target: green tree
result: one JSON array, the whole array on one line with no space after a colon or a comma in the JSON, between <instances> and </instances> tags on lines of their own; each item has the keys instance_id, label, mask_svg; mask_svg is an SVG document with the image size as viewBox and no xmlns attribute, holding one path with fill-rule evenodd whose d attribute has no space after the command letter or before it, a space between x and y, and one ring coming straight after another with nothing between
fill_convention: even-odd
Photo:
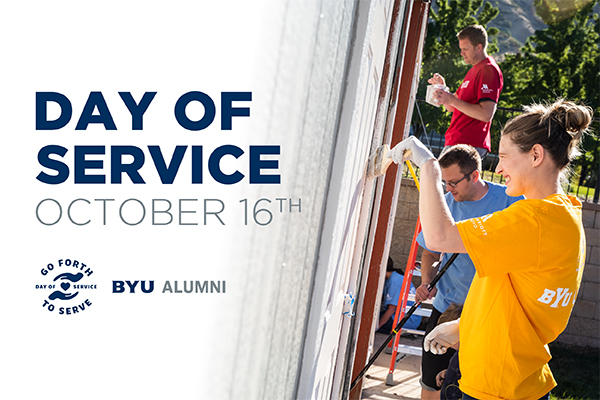
<instances>
[{"instance_id":1,"label":"green tree","mask_svg":"<svg viewBox=\"0 0 600 400\"><path fill-rule=\"evenodd\" d=\"M600 93L598 89L599 67L599 52L598 45L600 37L598 30L600 26L597 14L591 14L593 6L599 2L595 0L570 17L548 25L547 29L535 31L518 54L507 54L504 62L500 65L503 72L505 85L500 103L501 106L520 108L524 104L542 101L549 101L559 97L565 97L574 100L584 101L597 111L600 111Z\"/></svg>"},{"instance_id":2,"label":"green tree","mask_svg":"<svg viewBox=\"0 0 600 400\"><path fill-rule=\"evenodd\" d=\"M565 19L570 17L594 0L534 0L534 3L537 15L547 24L554 24Z\"/></svg>"},{"instance_id":3,"label":"green tree","mask_svg":"<svg viewBox=\"0 0 600 400\"><path fill-rule=\"evenodd\" d=\"M547 29L537 31L529 38L518 54L508 55L500 66L503 72L505 84L499 106L517 108L536 102L552 102L559 96L591 106L596 118L600 117L600 91L598 87L600 76L600 51L598 45L600 38L600 21L597 14L592 12L594 7L598 5L598 0L574 3L580 7L577 12L546 17L548 24ZM598 123L593 123L594 135L584 138L584 154L574 166L580 174L579 184L592 187L598 186ZM492 143L497 142L498 138L492 137Z\"/></svg>"},{"instance_id":4,"label":"green tree","mask_svg":"<svg viewBox=\"0 0 600 400\"><path fill-rule=\"evenodd\" d=\"M470 66L465 64L461 55L456 34L468 25L478 24L484 26L490 38L500 33L497 28L487 28L487 24L498 15L499 10L483 0L468 1L464 0L438 0L437 5L437 10L431 9L424 48L418 96L425 97L426 92L427 80L436 72L444 76L447 85L452 92L458 88ZM449 125L452 114L441 108L437 108L426 104L421 106L420 110L427 132L435 131L443 135ZM416 112L412 120L416 135L420 136L422 132L421 120ZM498 52L497 39L493 38L487 49L489 55Z\"/></svg>"}]
</instances>

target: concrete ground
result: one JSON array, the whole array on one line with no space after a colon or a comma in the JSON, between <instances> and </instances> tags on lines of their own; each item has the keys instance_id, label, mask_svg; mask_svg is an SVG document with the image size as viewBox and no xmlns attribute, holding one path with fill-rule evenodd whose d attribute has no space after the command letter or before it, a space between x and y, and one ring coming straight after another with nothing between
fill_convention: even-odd
<instances>
[{"instance_id":1,"label":"concrete ground","mask_svg":"<svg viewBox=\"0 0 600 400\"><path fill-rule=\"evenodd\" d=\"M401 355L397 357L398 361L393 374L393 386L387 386L386 381L389 373L391 356L384 351L366 373L363 383L362 399L383 400L392 399L415 400L419 400L421 387L419 383L421 357L413 355ZM413 339L401 337L400 343L408 346L419 347L422 341L422 335ZM387 335L376 333L373 348L374 353L386 339Z\"/></svg>"}]
</instances>

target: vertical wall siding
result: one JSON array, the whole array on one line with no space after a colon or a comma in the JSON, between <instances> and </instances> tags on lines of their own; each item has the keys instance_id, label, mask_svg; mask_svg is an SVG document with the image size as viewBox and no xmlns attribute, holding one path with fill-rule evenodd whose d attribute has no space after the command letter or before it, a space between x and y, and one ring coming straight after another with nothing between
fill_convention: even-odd
<instances>
[{"instance_id":1,"label":"vertical wall siding","mask_svg":"<svg viewBox=\"0 0 600 400\"><path fill-rule=\"evenodd\" d=\"M315 326L308 327L308 316L311 299L317 292L327 299L331 297L333 283L340 285L334 268L323 267L324 274L317 277L316 269L329 183L333 162L333 151L338 133L339 116L356 9L360 2L348 1L270 1L264 10L264 41L258 50L264 62L256 72L260 86L253 90L253 100L270 106L255 110L256 136L262 136L262 144L281 144L280 169L282 173L282 183L273 187L250 188L243 193L248 199L290 197L296 202L301 197L301 216L293 218L281 216L266 229L256 226L245 227L236 246L247 249L239 254L253 254L252 259L238 259L246 268L243 277L244 292L230 311L237 328L231 335L232 351L228 356L231 381L230 399L279 399L308 398L296 393L297 388L307 389L311 394L327 388L328 382L311 382L298 386L301 370L311 370L311 363L323 360L315 355L302 361L303 348L312 346L318 340L319 324L326 324L330 316L323 314ZM342 316L331 314L332 321ZM342 257L337 262L343 264L347 261Z\"/></svg>"},{"instance_id":2,"label":"vertical wall siding","mask_svg":"<svg viewBox=\"0 0 600 400\"><path fill-rule=\"evenodd\" d=\"M387 40L391 21L392 1L360 1L357 5L350 58L328 192L317 266L303 358L302 372L298 387L298 398L328 399L338 397L344 372L344 360L352 317L343 315L345 295L356 295L357 284L364 241L368 233L368 225L363 222L370 219L372 180L365 180L366 163L373 143L375 120L379 99Z\"/></svg>"}]
</instances>

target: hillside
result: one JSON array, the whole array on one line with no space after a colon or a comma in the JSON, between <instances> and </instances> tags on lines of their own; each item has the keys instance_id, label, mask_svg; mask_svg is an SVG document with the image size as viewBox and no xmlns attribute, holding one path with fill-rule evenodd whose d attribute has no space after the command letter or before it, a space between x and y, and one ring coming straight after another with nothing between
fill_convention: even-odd
<instances>
[{"instance_id":1,"label":"hillside","mask_svg":"<svg viewBox=\"0 0 600 400\"><path fill-rule=\"evenodd\" d=\"M500 50L500 55L507 53L517 52L521 46L525 43L526 39L530 36L537 30L546 28L546 25L540 18L536 16L534 6L532 0L495 0L490 2L501 11L499 15L487 25L499 29L500 33L497 37Z\"/></svg>"},{"instance_id":2,"label":"hillside","mask_svg":"<svg viewBox=\"0 0 600 400\"><path fill-rule=\"evenodd\" d=\"M526 39L530 36L537 30L545 29L547 26L536 13L533 0L488 0L493 5L498 8L500 12L498 16L487 25L490 27L495 27L500 30L500 34L496 36L498 40L498 44L500 49L499 53L492 55L497 59L502 60L505 53L513 53L518 52L520 47L524 45ZM566 10L573 7L573 2L568 1L564 1L563 4ZM592 12L600 13L600 6L597 2ZM570 14L567 10L565 15Z\"/></svg>"}]
</instances>

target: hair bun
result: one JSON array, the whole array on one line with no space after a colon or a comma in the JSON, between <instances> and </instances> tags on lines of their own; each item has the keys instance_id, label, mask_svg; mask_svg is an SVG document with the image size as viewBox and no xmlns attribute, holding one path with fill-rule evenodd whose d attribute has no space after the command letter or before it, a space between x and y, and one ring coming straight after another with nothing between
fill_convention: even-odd
<instances>
[{"instance_id":1,"label":"hair bun","mask_svg":"<svg viewBox=\"0 0 600 400\"><path fill-rule=\"evenodd\" d=\"M581 154L580 147L582 137L590 128L593 112L591 108L563 99L558 99L554 103L534 104L524 107L524 112L508 121L502 132L502 136L509 136L514 143L524 152L530 151L535 144L541 144L561 171L572 161Z\"/></svg>"},{"instance_id":2,"label":"hair bun","mask_svg":"<svg viewBox=\"0 0 600 400\"><path fill-rule=\"evenodd\" d=\"M589 107L576 104L573 102L562 99L561 98L547 108L546 115L541 119L546 120L555 121L568 133L575 139L580 138L583 133L587 131L592 119L593 110Z\"/></svg>"}]
</instances>

